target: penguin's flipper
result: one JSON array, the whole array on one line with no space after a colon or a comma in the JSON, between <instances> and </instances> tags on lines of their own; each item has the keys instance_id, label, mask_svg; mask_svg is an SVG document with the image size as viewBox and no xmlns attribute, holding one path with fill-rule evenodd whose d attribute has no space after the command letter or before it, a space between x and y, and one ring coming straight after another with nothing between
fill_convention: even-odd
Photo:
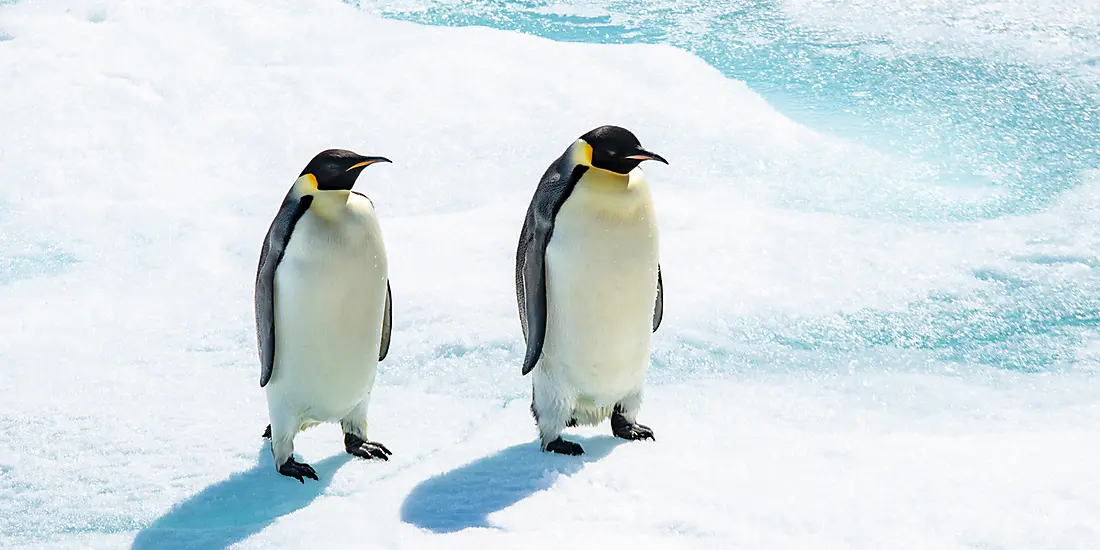
<instances>
[{"instance_id":1,"label":"penguin's flipper","mask_svg":"<svg viewBox=\"0 0 1100 550\"><path fill-rule=\"evenodd\" d=\"M531 245L527 248L523 265L522 276L524 289L523 294L524 308L526 315L526 328L527 344L522 374L526 375L532 370L540 357L544 342L547 304L545 278L545 250L548 236L540 235L536 229Z\"/></svg>"},{"instance_id":2,"label":"penguin's flipper","mask_svg":"<svg viewBox=\"0 0 1100 550\"><path fill-rule=\"evenodd\" d=\"M663 284L660 267L658 263L657 276L657 292L654 312L653 317L652 331L656 332L660 325L663 318Z\"/></svg>"},{"instance_id":3,"label":"penguin's flipper","mask_svg":"<svg viewBox=\"0 0 1100 550\"><path fill-rule=\"evenodd\" d=\"M542 177L530 204L518 244L516 273L517 297L522 327L526 341L526 351L522 372L524 376L534 368L541 355L545 337L547 304L546 287L545 253L553 232L555 216L588 167L573 165L569 161L568 152L550 166Z\"/></svg>"},{"instance_id":4,"label":"penguin's flipper","mask_svg":"<svg viewBox=\"0 0 1100 550\"><path fill-rule=\"evenodd\" d=\"M383 361L386 358L390 344L392 327L392 306L390 284L387 279L386 296L379 355L379 361Z\"/></svg>"},{"instance_id":5,"label":"penguin's flipper","mask_svg":"<svg viewBox=\"0 0 1100 550\"><path fill-rule=\"evenodd\" d=\"M261 372L260 387L266 386L273 373L275 345L275 314L274 305L275 291L274 286L276 269L282 258L296 223L308 209L313 199L312 195L299 195L294 188L286 196L265 237L261 252L257 273L255 292L255 307L258 339L261 364Z\"/></svg>"}]
</instances>

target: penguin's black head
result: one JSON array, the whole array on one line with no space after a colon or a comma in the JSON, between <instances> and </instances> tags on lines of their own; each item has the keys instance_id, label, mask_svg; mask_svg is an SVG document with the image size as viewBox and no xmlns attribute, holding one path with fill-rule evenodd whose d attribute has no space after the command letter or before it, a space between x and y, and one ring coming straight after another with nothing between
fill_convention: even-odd
<instances>
[{"instance_id":1,"label":"penguin's black head","mask_svg":"<svg viewBox=\"0 0 1100 550\"><path fill-rule=\"evenodd\" d=\"M654 160L667 164L666 160L658 154L650 152L641 147L640 142L633 133L626 129L618 126L606 125L592 130L581 137L592 149L591 166L620 174L627 174L639 165L643 160Z\"/></svg>"},{"instance_id":2,"label":"penguin's black head","mask_svg":"<svg viewBox=\"0 0 1100 550\"><path fill-rule=\"evenodd\" d=\"M330 149L317 154L307 165L300 175L312 174L316 180L318 190L351 190L362 169L377 162L392 162L384 157L372 157L359 155L351 151L338 149Z\"/></svg>"}]
</instances>

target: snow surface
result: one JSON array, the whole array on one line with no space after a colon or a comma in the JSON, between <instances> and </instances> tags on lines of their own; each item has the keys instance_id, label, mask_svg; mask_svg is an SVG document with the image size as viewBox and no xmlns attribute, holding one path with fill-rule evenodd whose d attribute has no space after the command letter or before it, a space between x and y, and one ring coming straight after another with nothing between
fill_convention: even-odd
<instances>
[{"instance_id":1,"label":"snow surface","mask_svg":"<svg viewBox=\"0 0 1100 550\"><path fill-rule=\"evenodd\" d=\"M1099 336L1100 177L1093 171L1035 211L954 222L1003 198L997 185L946 186L927 165L793 122L748 88L689 53L667 46L564 43L487 28L446 29L388 20L331 0L261 2L62 0L0 6L0 348L0 548L333 548L555 548L576 544L679 548L1096 548L1100 537ZM657 442L620 444L605 427L572 431L590 453L581 459L537 452L512 284L514 245L530 194L545 166L582 132L603 123L623 123L672 164L647 166L660 216L666 309L641 420L656 430ZM320 473L321 481L302 485L277 475L260 435L267 420L253 340L252 283L261 237L287 188L312 154L333 145L390 157L396 164L369 168L358 183L380 210L391 262L395 332L371 407L372 436L396 452L388 464L346 459L335 425L300 435L296 451Z\"/></svg>"}]
</instances>

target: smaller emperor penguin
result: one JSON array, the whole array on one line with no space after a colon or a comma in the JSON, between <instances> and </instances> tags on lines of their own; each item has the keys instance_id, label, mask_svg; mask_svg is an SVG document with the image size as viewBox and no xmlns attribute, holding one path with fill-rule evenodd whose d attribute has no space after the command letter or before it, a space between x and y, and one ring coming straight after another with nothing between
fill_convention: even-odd
<instances>
[{"instance_id":1,"label":"smaller emperor penguin","mask_svg":"<svg viewBox=\"0 0 1100 550\"><path fill-rule=\"evenodd\" d=\"M391 332L391 299L386 252L373 204L365 195L351 190L362 170L372 164L390 160L336 149L320 152L308 164L287 193L262 245L255 287L255 306L261 370L260 386L266 390L270 422L263 437L270 437L275 466L280 474L303 481L306 476L318 480L314 468L293 458L293 440L298 432L324 422L341 422L346 452L359 457L387 459L391 453L383 444L367 440L367 409L379 362L387 356Z\"/></svg>"},{"instance_id":2,"label":"smaller emperor penguin","mask_svg":"<svg viewBox=\"0 0 1100 550\"><path fill-rule=\"evenodd\" d=\"M635 421L642 402L644 378L650 359L651 334L659 327L663 312L663 287L658 260L658 231L650 191L639 164L648 159L668 164L659 154L645 150L632 132L617 126L601 126L580 137L546 170L533 196L519 240L516 262L516 288L520 320L526 342L523 376L533 371L533 400L531 408L540 432L541 450L570 455L583 454L582 446L559 437L564 428L576 425L595 425L610 417L613 435L628 440L654 439L652 430Z\"/></svg>"}]
</instances>

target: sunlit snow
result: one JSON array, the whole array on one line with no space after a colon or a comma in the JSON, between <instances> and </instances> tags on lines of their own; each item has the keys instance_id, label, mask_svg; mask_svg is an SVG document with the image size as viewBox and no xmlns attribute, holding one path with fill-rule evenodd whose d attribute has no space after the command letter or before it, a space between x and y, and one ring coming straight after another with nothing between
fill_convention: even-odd
<instances>
[{"instance_id":1,"label":"sunlit snow","mask_svg":"<svg viewBox=\"0 0 1100 550\"><path fill-rule=\"evenodd\" d=\"M1100 540L1100 256L1100 113L1096 8L964 0L906 3L884 0L723 2L634 0L589 2L297 1L0 0L0 532L2 548L561 548L570 546L664 548L1095 548ZM623 443L606 427L569 430L590 452L579 459L538 453L512 280L515 244L530 195L546 166L583 132L608 122L628 127L671 165L645 165L660 218L665 307L640 420L656 430L656 442ZM276 474L262 432L267 420L255 346L251 292L260 242L289 185L312 155L333 146L394 160L365 172L356 187L374 200L386 236L394 298L394 335L371 405L371 435L395 452L389 463L347 458L337 426L318 427L299 436L296 450L322 478L304 485Z\"/></svg>"}]
</instances>

